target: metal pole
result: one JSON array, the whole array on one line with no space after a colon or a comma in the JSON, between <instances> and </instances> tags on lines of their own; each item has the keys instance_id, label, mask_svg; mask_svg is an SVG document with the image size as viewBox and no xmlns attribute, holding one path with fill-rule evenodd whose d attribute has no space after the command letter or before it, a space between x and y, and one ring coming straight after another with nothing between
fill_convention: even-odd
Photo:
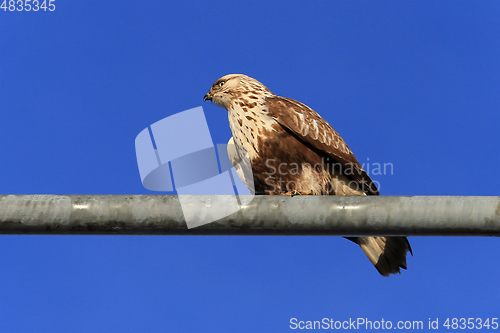
<instances>
[{"instance_id":1,"label":"metal pole","mask_svg":"<svg viewBox=\"0 0 500 333\"><path fill-rule=\"evenodd\" d=\"M117 234L209 235L401 235L422 236L439 235L500 236L500 197L416 196L261 196L257 196L248 204L235 213L213 222L193 229L187 229L183 213L190 209L208 208L216 203L221 204L234 200L234 196L185 196L182 208L178 196L168 195L0 195L0 234Z\"/></svg>"}]
</instances>

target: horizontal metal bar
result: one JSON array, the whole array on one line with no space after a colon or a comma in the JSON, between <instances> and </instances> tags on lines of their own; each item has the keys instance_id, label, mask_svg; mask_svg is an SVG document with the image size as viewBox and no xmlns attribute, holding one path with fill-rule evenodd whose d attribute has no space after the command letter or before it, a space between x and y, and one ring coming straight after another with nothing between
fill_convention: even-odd
<instances>
[{"instance_id":1,"label":"horizontal metal bar","mask_svg":"<svg viewBox=\"0 0 500 333\"><path fill-rule=\"evenodd\" d=\"M213 222L191 229L187 229L183 213L203 214L205 208L234 202L235 196L183 196L182 206L178 196L170 195L0 195L0 234L121 234L206 235L409 235L418 236L441 235L500 236L500 197L418 196L257 196L247 205L243 205L237 212Z\"/></svg>"}]
</instances>

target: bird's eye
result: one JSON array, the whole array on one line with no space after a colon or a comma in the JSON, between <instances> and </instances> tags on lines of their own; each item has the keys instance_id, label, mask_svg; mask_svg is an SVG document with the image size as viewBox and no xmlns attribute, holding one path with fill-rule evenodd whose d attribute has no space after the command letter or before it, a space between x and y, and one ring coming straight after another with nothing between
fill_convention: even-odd
<instances>
[{"instance_id":1,"label":"bird's eye","mask_svg":"<svg viewBox=\"0 0 500 333\"><path fill-rule=\"evenodd\" d=\"M220 81L218 85L220 87L222 87L225 83L225 81Z\"/></svg>"}]
</instances>

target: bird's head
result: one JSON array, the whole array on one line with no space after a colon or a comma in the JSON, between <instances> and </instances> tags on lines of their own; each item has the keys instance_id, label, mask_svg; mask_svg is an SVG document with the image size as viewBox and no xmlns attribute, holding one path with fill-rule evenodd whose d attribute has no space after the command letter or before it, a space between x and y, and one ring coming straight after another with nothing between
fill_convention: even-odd
<instances>
[{"instance_id":1,"label":"bird's head","mask_svg":"<svg viewBox=\"0 0 500 333\"><path fill-rule=\"evenodd\" d=\"M257 97L262 96L266 97L269 96L274 96L268 89L268 88L258 81L252 78L242 74L229 74L222 77L215 82L208 93L204 97L204 101L211 100L216 104L228 110L233 102L238 98L247 95L252 95Z\"/></svg>"}]
</instances>

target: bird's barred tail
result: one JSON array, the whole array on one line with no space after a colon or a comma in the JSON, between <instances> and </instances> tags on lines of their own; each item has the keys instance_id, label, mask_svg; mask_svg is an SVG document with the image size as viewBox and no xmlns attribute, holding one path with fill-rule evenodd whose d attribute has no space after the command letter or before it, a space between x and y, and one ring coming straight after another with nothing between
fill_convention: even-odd
<instances>
[{"instance_id":1,"label":"bird's barred tail","mask_svg":"<svg viewBox=\"0 0 500 333\"><path fill-rule=\"evenodd\" d=\"M413 255L410 245L406 237L348 237L348 239L358 244L370 260L381 275L385 276L389 276L389 274L393 274L400 273L400 268L407 269L406 259L406 255L408 251Z\"/></svg>"}]
</instances>

